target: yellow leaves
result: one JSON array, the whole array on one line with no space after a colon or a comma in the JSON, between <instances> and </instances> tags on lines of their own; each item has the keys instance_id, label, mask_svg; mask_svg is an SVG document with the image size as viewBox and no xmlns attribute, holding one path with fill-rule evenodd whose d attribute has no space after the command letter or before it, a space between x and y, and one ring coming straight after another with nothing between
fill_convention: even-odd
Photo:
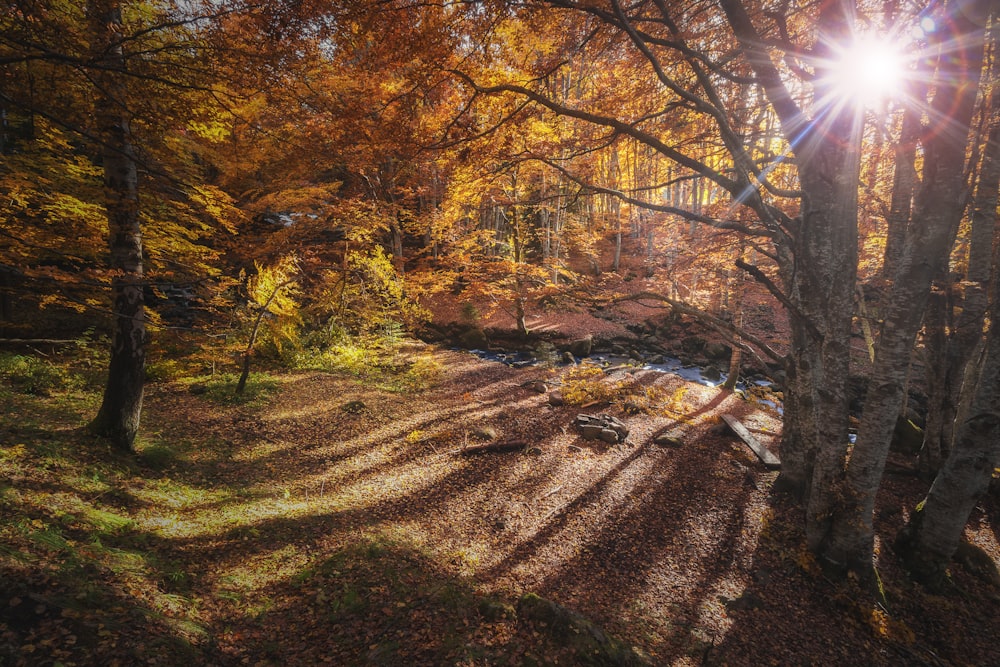
<instances>
[{"instance_id":1,"label":"yellow leaves","mask_svg":"<svg viewBox=\"0 0 1000 667\"><path fill-rule=\"evenodd\" d=\"M214 221L231 233L236 233L236 223L242 220L245 216L237 206L233 198L218 188L210 185L195 185L189 195L192 201L201 207L204 212Z\"/></svg>"},{"instance_id":2,"label":"yellow leaves","mask_svg":"<svg viewBox=\"0 0 1000 667\"><path fill-rule=\"evenodd\" d=\"M871 608L866 621L878 637L896 641L907 645L912 644L916 641L915 633L904 623L891 617L890 615L880 608Z\"/></svg>"},{"instance_id":3,"label":"yellow leaves","mask_svg":"<svg viewBox=\"0 0 1000 667\"><path fill-rule=\"evenodd\" d=\"M213 142L218 143L226 140L230 138L231 134L229 126L217 120L209 121L189 121L187 127L189 131L198 137Z\"/></svg>"},{"instance_id":4,"label":"yellow leaves","mask_svg":"<svg viewBox=\"0 0 1000 667\"><path fill-rule=\"evenodd\" d=\"M291 316L297 312L299 306L296 298L298 291L294 284L295 278L298 273L298 260L293 254L280 259L276 264L268 266L255 262L256 274L248 280L248 293L251 299L259 306L276 315Z\"/></svg>"}]
</instances>

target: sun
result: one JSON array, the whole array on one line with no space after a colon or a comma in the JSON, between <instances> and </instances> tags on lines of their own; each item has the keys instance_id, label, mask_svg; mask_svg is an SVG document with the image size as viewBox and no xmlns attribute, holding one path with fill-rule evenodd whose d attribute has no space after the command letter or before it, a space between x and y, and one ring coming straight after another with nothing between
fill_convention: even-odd
<instances>
[{"instance_id":1,"label":"sun","mask_svg":"<svg viewBox=\"0 0 1000 667\"><path fill-rule=\"evenodd\" d=\"M891 40L872 35L860 35L830 63L828 72L835 96L867 107L879 106L884 101L900 96L907 73L906 60L900 47Z\"/></svg>"}]
</instances>

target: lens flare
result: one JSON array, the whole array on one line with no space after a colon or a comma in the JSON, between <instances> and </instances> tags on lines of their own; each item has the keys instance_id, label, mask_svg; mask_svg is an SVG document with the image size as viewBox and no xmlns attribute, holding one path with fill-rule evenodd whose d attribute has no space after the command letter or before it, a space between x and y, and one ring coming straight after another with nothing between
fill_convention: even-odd
<instances>
[{"instance_id":1,"label":"lens flare","mask_svg":"<svg viewBox=\"0 0 1000 667\"><path fill-rule=\"evenodd\" d=\"M891 41L874 37L859 37L830 64L829 73L833 87L838 96L864 106L875 106L900 94L906 71L905 61L901 52Z\"/></svg>"}]
</instances>

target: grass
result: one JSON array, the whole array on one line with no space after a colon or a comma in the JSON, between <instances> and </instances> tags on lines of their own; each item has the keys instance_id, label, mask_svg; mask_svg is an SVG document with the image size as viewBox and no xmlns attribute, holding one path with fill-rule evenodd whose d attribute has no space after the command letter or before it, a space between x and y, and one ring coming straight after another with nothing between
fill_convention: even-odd
<instances>
[{"instance_id":1,"label":"grass","mask_svg":"<svg viewBox=\"0 0 1000 667\"><path fill-rule=\"evenodd\" d=\"M288 540L279 526L306 520L320 507L333 512L329 499L292 502L260 481L269 478L265 461L243 461L233 456L231 443L213 436L197 443L145 427L133 457L116 452L82 428L99 405L99 389L92 383L73 380L72 369L45 361L6 356L0 369L3 393L11 408L0 417L0 432L11 435L0 443L0 664L92 664L99 659L104 663L216 664L213 648L223 627L206 625L202 609L213 609L215 618L237 618L242 626L276 628L278 635L245 638L249 654L280 662L283 636L315 627L316 619L365 630L349 637L331 637L327 628L315 644L340 653L346 664L360 655L373 664L400 664L412 659L446 661L457 655L485 655L493 649L467 647L470 621L483 618L479 610L508 609L503 601L483 598L465 578L456 578L437 565L435 557L413 541L412 531L376 530L332 552L312 552L297 534ZM442 370L431 356L397 354L368 373L384 390L417 391L436 382ZM203 399L216 406L253 409L282 387L280 382L265 375L254 375L243 398L233 398L236 376L183 380L180 384L204 383ZM220 464L261 466L262 473L228 483L207 481ZM359 350L339 357L344 367L360 373L365 356ZM440 633L419 645L399 640L404 635L425 636L425 624ZM475 569L474 554L446 554L445 559L460 557L469 572ZM497 622L512 623L511 617L499 613Z\"/></svg>"}]
</instances>

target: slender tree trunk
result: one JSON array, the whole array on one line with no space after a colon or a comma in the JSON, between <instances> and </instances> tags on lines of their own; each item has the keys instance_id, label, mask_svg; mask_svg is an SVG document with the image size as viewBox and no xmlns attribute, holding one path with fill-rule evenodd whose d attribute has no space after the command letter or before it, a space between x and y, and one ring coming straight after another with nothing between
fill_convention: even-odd
<instances>
[{"instance_id":1,"label":"slender tree trunk","mask_svg":"<svg viewBox=\"0 0 1000 667\"><path fill-rule=\"evenodd\" d=\"M873 518L875 496L880 485L894 426L904 395L904 383L912 351L930 293L932 280L947 262L965 205L966 195L964 176L967 143L976 98L983 56L983 30L988 0L965 4L966 13L957 12L948 28L939 30L940 39L948 44L949 54L938 62L937 89L930 114L935 124L924 143L924 174L915 205L915 215L922 223L910 230L887 306L859 432L848 464L844 506L836 513L822 553L830 564L868 575L871 569L874 541Z\"/></svg>"},{"instance_id":2,"label":"slender tree trunk","mask_svg":"<svg viewBox=\"0 0 1000 667\"><path fill-rule=\"evenodd\" d=\"M907 234L911 211L913 194L916 186L917 176L915 165L917 144L921 130L920 111L912 106L904 109L899 143L894 147L894 170L889 213L887 220L886 246L884 251L882 273L884 279L891 280L895 276ZM913 84L912 87L925 87L920 84Z\"/></svg>"},{"instance_id":3,"label":"slender tree trunk","mask_svg":"<svg viewBox=\"0 0 1000 667\"><path fill-rule=\"evenodd\" d=\"M252 358L257 340L264 317L269 311L270 307L282 289L294 283L294 280L288 280L277 285L269 296L264 304L260 306L260 309L254 323L248 343L243 355L242 371L234 393L238 396L244 392L250 372Z\"/></svg>"},{"instance_id":4,"label":"slender tree trunk","mask_svg":"<svg viewBox=\"0 0 1000 667\"><path fill-rule=\"evenodd\" d=\"M116 447L131 452L139 426L143 396L146 336L143 291L143 265L141 232L138 211L137 168L128 117L123 79L125 65L121 3L111 0L89 0L87 7L93 54L99 66L93 74L97 92L95 116L102 145L106 206L109 225L110 264L114 274L112 285L113 293L114 327L108 377L101 407L89 427L94 433L110 439Z\"/></svg>"}]
</instances>

